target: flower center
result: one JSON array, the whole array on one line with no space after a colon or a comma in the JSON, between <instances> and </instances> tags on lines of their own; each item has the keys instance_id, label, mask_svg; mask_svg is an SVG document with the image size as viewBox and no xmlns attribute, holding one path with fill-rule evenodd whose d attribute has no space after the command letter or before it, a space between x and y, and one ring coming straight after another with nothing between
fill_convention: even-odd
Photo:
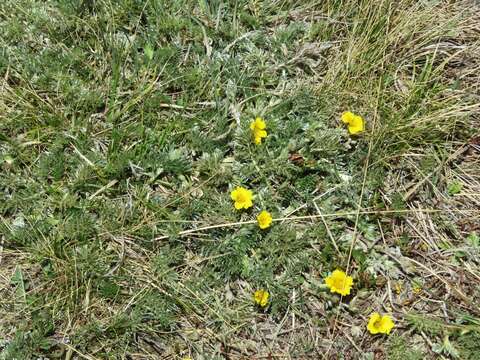
<instances>
[{"instance_id":1,"label":"flower center","mask_svg":"<svg viewBox=\"0 0 480 360\"><path fill-rule=\"evenodd\" d=\"M337 279L339 278L335 279L334 284L335 288L339 289L343 289L345 286L345 279Z\"/></svg>"},{"instance_id":2,"label":"flower center","mask_svg":"<svg viewBox=\"0 0 480 360\"><path fill-rule=\"evenodd\" d=\"M379 328L380 328L382 323L382 319L380 318L374 322L373 326L378 329Z\"/></svg>"},{"instance_id":3,"label":"flower center","mask_svg":"<svg viewBox=\"0 0 480 360\"><path fill-rule=\"evenodd\" d=\"M237 193L237 197L236 201L239 202L244 202L246 201L246 197L244 193L239 193L238 195Z\"/></svg>"}]
</instances>

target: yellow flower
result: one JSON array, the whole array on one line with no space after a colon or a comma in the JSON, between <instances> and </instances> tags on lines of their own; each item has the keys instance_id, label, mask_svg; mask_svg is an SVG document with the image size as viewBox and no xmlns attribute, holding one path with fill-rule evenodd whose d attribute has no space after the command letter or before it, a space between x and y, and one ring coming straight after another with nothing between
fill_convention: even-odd
<instances>
[{"instance_id":1,"label":"yellow flower","mask_svg":"<svg viewBox=\"0 0 480 360\"><path fill-rule=\"evenodd\" d=\"M412 289L415 294L419 294L422 290L422 289L421 285L417 284L415 284Z\"/></svg>"},{"instance_id":2,"label":"yellow flower","mask_svg":"<svg viewBox=\"0 0 480 360\"><path fill-rule=\"evenodd\" d=\"M231 199L235 201L234 202L235 209L239 210L242 209L246 209L250 207L252 207L253 203L252 201L253 195L252 191L242 187L236 187L231 193Z\"/></svg>"},{"instance_id":3,"label":"yellow flower","mask_svg":"<svg viewBox=\"0 0 480 360\"><path fill-rule=\"evenodd\" d=\"M260 228L263 229L270 227L272 221L272 217L270 213L268 211L264 210L260 212L260 213L257 217L257 221Z\"/></svg>"},{"instance_id":4,"label":"yellow flower","mask_svg":"<svg viewBox=\"0 0 480 360\"><path fill-rule=\"evenodd\" d=\"M397 294L398 295L400 294L403 288L403 284L401 282L397 282L395 285L395 291Z\"/></svg>"},{"instance_id":5,"label":"yellow flower","mask_svg":"<svg viewBox=\"0 0 480 360\"><path fill-rule=\"evenodd\" d=\"M332 274L325 279L325 283L332 293L338 293L344 296L349 295L351 288L353 284L353 278L349 276L344 272L340 270L334 270Z\"/></svg>"},{"instance_id":6,"label":"yellow flower","mask_svg":"<svg viewBox=\"0 0 480 360\"><path fill-rule=\"evenodd\" d=\"M192 358L188 356L186 357L185 357L181 360L192 360Z\"/></svg>"},{"instance_id":7,"label":"yellow flower","mask_svg":"<svg viewBox=\"0 0 480 360\"><path fill-rule=\"evenodd\" d=\"M252 131L253 136L255 144L259 145L260 143L261 145L262 138L266 138L267 136L266 125L265 121L262 118L258 117L253 121L251 122L250 127Z\"/></svg>"},{"instance_id":8,"label":"yellow flower","mask_svg":"<svg viewBox=\"0 0 480 360\"><path fill-rule=\"evenodd\" d=\"M348 111L349 112L344 112L341 117L341 119L344 123L348 125L348 129L351 135L357 134L364 131L365 127L365 123L362 117L353 113Z\"/></svg>"},{"instance_id":9,"label":"yellow flower","mask_svg":"<svg viewBox=\"0 0 480 360\"><path fill-rule=\"evenodd\" d=\"M394 326L394 323L391 317L388 315L381 316L378 312L374 312L371 316L368 323L367 328L371 334L376 334L380 333L385 334L389 334Z\"/></svg>"},{"instance_id":10,"label":"yellow flower","mask_svg":"<svg viewBox=\"0 0 480 360\"><path fill-rule=\"evenodd\" d=\"M262 307L265 307L268 303L268 302L270 295L268 292L262 289L260 290L255 291L254 295L254 299L255 303Z\"/></svg>"}]
</instances>

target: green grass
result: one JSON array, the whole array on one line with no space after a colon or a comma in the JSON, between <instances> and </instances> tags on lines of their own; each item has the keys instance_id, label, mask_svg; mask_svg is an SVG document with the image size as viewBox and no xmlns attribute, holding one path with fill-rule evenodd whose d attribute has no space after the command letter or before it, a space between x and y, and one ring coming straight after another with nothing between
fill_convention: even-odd
<instances>
[{"instance_id":1,"label":"green grass","mask_svg":"<svg viewBox=\"0 0 480 360\"><path fill-rule=\"evenodd\" d=\"M480 232L478 217L480 186L478 136L480 45L478 38L478 5L468 2L395 0L262 1L6 0L0 4L0 293L0 359L60 358L111 359L180 359L188 355L195 359L286 358L436 358L440 356L474 359L480 334L479 242L470 241ZM355 282L351 296L342 299L326 290L322 280L335 268L348 269ZM390 338L368 334L365 324L373 310L392 314L397 324ZM229 192L241 184L255 193L254 209L240 212L233 208ZM347 110L363 115L368 129L358 137L350 137L339 116ZM267 122L268 137L260 147L253 144L248 124L258 115ZM250 221L265 208L276 218L288 218L263 231ZM253 306L252 294L262 287L271 293L271 302L265 311Z\"/></svg>"}]
</instances>

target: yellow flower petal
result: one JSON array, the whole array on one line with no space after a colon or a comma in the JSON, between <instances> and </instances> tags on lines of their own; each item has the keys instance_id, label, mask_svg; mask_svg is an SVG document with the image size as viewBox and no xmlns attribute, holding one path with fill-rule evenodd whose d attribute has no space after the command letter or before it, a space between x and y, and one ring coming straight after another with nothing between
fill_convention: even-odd
<instances>
[{"instance_id":1,"label":"yellow flower petal","mask_svg":"<svg viewBox=\"0 0 480 360\"><path fill-rule=\"evenodd\" d=\"M266 125L265 121L260 117L256 117L256 119L254 121L255 127L259 129L265 129Z\"/></svg>"},{"instance_id":2,"label":"yellow flower petal","mask_svg":"<svg viewBox=\"0 0 480 360\"><path fill-rule=\"evenodd\" d=\"M353 135L364 131L364 121L362 117L360 116L355 115L353 119L349 122L348 127L349 133Z\"/></svg>"},{"instance_id":3,"label":"yellow flower petal","mask_svg":"<svg viewBox=\"0 0 480 360\"><path fill-rule=\"evenodd\" d=\"M388 315L385 315L382 317L381 332L388 335L390 333L394 326L394 322L393 321Z\"/></svg>"},{"instance_id":4,"label":"yellow flower petal","mask_svg":"<svg viewBox=\"0 0 480 360\"><path fill-rule=\"evenodd\" d=\"M255 291L254 295L254 299L255 303L262 307L265 307L268 303L268 302L270 295L268 292L262 289L260 290Z\"/></svg>"},{"instance_id":5,"label":"yellow flower petal","mask_svg":"<svg viewBox=\"0 0 480 360\"><path fill-rule=\"evenodd\" d=\"M255 129L253 133L255 141L255 142L257 145L261 143L261 139L267 137L267 132L264 130L259 130Z\"/></svg>"},{"instance_id":6,"label":"yellow flower petal","mask_svg":"<svg viewBox=\"0 0 480 360\"><path fill-rule=\"evenodd\" d=\"M353 119L355 116L356 115L349 111L342 113L341 119L345 124L349 124Z\"/></svg>"},{"instance_id":7,"label":"yellow flower petal","mask_svg":"<svg viewBox=\"0 0 480 360\"><path fill-rule=\"evenodd\" d=\"M374 312L371 316L367 325L367 328L371 334L375 334L379 333L379 330L381 318L380 314L376 312Z\"/></svg>"},{"instance_id":8,"label":"yellow flower petal","mask_svg":"<svg viewBox=\"0 0 480 360\"><path fill-rule=\"evenodd\" d=\"M250 125L250 129L251 129L255 144L259 145L260 143L261 145L261 139L267 137L266 124L260 117L258 117L253 121L252 121Z\"/></svg>"},{"instance_id":9,"label":"yellow flower petal","mask_svg":"<svg viewBox=\"0 0 480 360\"><path fill-rule=\"evenodd\" d=\"M236 188L232 191L230 195L232 200L234 200L234 202L237 198L239 192L239 188L238 187Z\"/></svg>"},{"instance_id":10,"label":"yellow flower petal","mask_svg":"<svg viewBox=\"0 0 480 360\"><path fill-rule=\"evenodd\" d=\"M236 210L245 209L252 207L253 205L252 198L253 200L253 195L252 191L242 187L236 187L230 194L231 198L234 202L234 206Z\"/></svg>"},{"instance_id":11,"label":"yellow flower petal","mask_svg":"<svg viewBox=\"0 0 480 360\"><path fill-rule=\"evenodd\" d=\"M272 222L272 217L270 213L265 210L263 210L257 217L257 221L260 228L263 229L269 228Z\"/></svg>"},{"instance_id":12,"label":"yellow flower petal","mask_svg":"<svg viewBox=\"0 0 480 360\"><path fill-rule=\"evenodd\" d=\"M341 117L342 122L343 122L348 125L348 130L350 134L354 135L364 131L365 129L365 123L364 119L360 116L348 111L349 112L344 112Z\"/></svg>"},{"instance_id":13,"label":"yellow flower petal","mask_svg":"<svg viewBox=\"0 0 480 360\"><path fill-rule=\"evenodd\" d=\"M240 202L235 202L234 205L235 209L238 210L242 209L244 207L244 203Z\"/></svg>"},{"instance_id":14,"label":"yellow flower petal","mask_svg":"<svg viewBox=\"0 0 480 360\"><path fill-rule=\"evenodd\" d=\"M372 334L376 334L380 333L389 335L394 326L394 323L391 317L388 315L381 316L378 312L374 312L370 317L367 327L368 331Z\"/></svg>"},{"instance_id":15,"label":"yellow flower petal","mask_svg":"<svg viewBox=\"0 0 480 360\"><path fill-rule=\"evenodd\" d=\"M259 138L263 138L267 137L267 133L266 130L256 130L256 136L261 137Z\"/></svg>"},{"instance_id":16,"label":"yellow flower petal","mask_svg":"<svg viewBox=\"0 0 480 360\"><path fill-rule=\"evenodd\" d=\"M344 296L349 295L351 288L353 284L353 278L349 276L344 272L340 270L334 270L332 274L325 279L325 283L332 293L338 293Z\"/></svg>"}]
</instances>

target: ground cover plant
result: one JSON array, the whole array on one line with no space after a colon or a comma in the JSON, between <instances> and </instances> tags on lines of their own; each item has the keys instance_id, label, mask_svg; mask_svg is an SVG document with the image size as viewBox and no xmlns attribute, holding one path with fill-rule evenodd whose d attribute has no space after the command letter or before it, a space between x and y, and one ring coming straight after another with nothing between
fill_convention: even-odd
<instances>
[{"instance_id":1,"label":"ground cover plant","mask_svg":"<svg viewBox=\"0 0 480 360\"><path fill-rule=\"evenodd\" d=\"M403 0L230 0L147 0L3 0L0 9L0 359L477 359L480 352L480 6L477 1Z\"/></svg>"}]
</instances>

